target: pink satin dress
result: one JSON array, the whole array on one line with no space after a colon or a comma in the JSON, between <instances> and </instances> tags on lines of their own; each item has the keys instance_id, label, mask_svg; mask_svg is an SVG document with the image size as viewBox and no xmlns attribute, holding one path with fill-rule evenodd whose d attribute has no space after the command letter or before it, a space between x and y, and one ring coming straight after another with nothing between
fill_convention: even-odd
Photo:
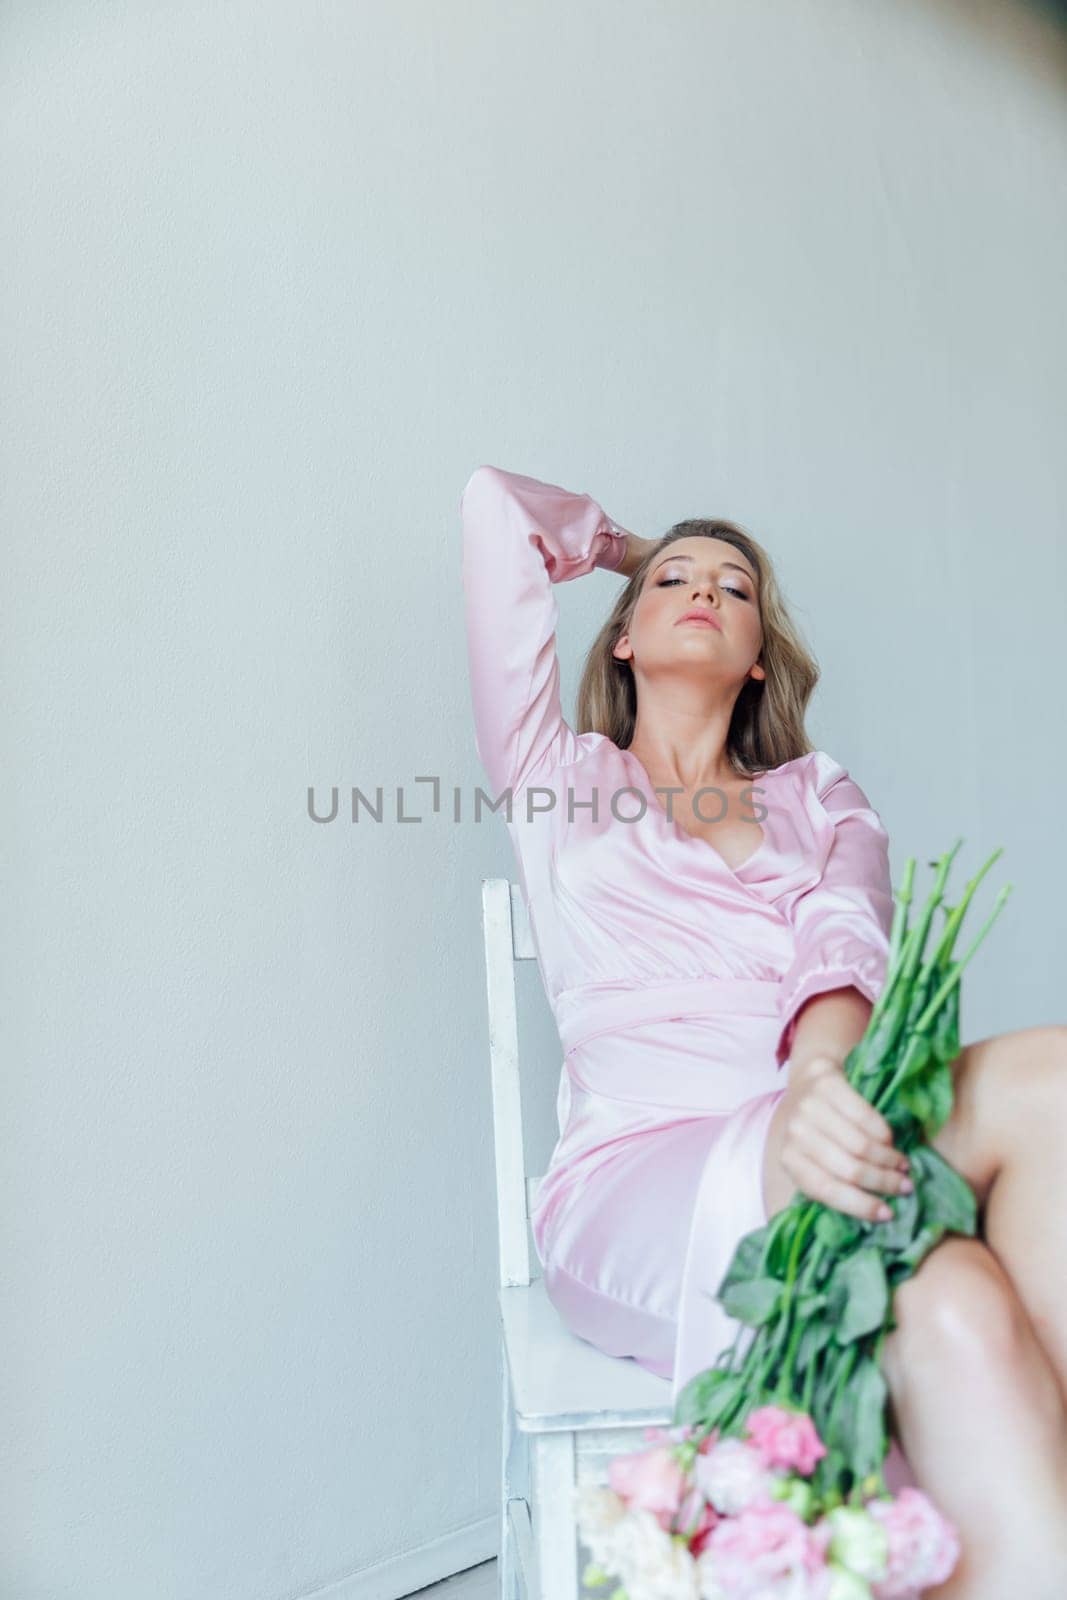
<instances>
[{"instance_id":1,"label":"pink satin dress","mask_svg":"<svg viewBox=\"0 0 1067 1600\"><path fill-rule=\"evenodd\" d=\"M574 733L561 712L553 585L621 563L627 533L589 496L486 465L475 469L460 498L465 619L477 752L511 836L540 971L564 1049L557 1101L559 1134L530 1219L546 1292L569 1329L609 1354L629 1358L672 1382L672 1401L693 1374L709 1366L739 1330L714 1297L739 1239L768 1221L761 1179L768 1124L781 1097L795 1020L810 996L852 985L874 1002L885 981L893 903L886 828L855 780L823 750L793 759L753 779L753 851L736 867L672 819L639 760L599 732ZM916 1481L895 1441L886 1468L891 1487Z\"/></svg>"}]
</instances>

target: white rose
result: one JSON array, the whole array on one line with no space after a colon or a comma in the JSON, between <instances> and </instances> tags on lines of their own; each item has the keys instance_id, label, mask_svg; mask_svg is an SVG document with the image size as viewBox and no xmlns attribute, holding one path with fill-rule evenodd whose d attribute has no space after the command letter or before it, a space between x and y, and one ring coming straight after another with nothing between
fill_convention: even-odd
<instances>
[{"instance_id":1,"label":"white rose","mask_svg":"<svg viewBox=\"0 0 1067 1600\"><path fill-rule=\"evenodd\" d=\"M775 1578L753 1579L752 1583L741 1590L733 1589L728 1591L712 1590L712 1600L720 1600L721 1595L727 1600L734 1600L734 1596L739 1596L746 1600L812 1600L812 1596L817 1593L823 1597L823 1591L813 1588L812 1581L802 1568L795 1568L790 1572Z\"/></svg>"},{"instance_id":2,"label":"white rose","mask_svg":"<svg viewBox=\"0 0 1067 1600\"><path fill-rule=\"evenodd\" d=\"M699 1587L699 1600L729 1600L728 1591L719 1583L716 1573L715 1553L706 1547L696 1561Z\"/></svg>"},{"instance_id":3,"label":"white rose","mask_svg":"<svg viewBox=\"0 0 1067 1600\"><path fill-rule=\"evenodd\" d=\"M830 1576L830 1582L826 1594L826 1600L872 1600L872 1593L869 1583L854 1572L831 1561L827 1569Z\"/></svg>"},{"instance_id":4,"label":"white rose","mask_svg":"<svg viewBox=\"0 0 1067 1600\"><path fill-rule=\"evenodd\" d=\"M629 1512L626 1518L622 1543L620 1576L630 1600L700 1600L697 1567L693 1557L684 1543L671 1537L651 1512L642 1509Z\"/></svg>"},{"instance_id":5,"label":"white rose","mask_svg":"<svg viewBox=\"0 0 1067 1600\"><path fill-rule=\"evenodd\" d=\"M827 1553L829 1560L838 1562L862 1579L877 1580L886 1576L888 1557L888 1535L884 1525L862 1507L838 1506L828 1513L827 1519L833 1532L833 1537ZM840 1600L850 1600L847 1592L843 1590Z\"/></svg>"},{"instance_id":6,"label":"white rose","mask_svg":"<svg viewBox=\"0 0 1067 1600\"><path fill-rule=\"evenodd\" d=\"M620 1496L608 1487L587 1484L578 1486L575 1496L575 1513L581 1539L588 1549L595 1563L613 1575L619 1575L619 1566L625 1545L626 1507Z\"/></svg>"},{"instance_id":7,"label":"white rose","mask_svg":"<svg viewBox=\"0 0 1067 1600\"><path fill-rule=\"evenodd\" d=\"M723 1515L737 1515L762 1494L769 1494L777 1476L764 1467L756 1450L740 1439L730 1438L718 1442L707 1454L696 1457L694 1479L706 1499Z\"/></svg>"}]
</instances>

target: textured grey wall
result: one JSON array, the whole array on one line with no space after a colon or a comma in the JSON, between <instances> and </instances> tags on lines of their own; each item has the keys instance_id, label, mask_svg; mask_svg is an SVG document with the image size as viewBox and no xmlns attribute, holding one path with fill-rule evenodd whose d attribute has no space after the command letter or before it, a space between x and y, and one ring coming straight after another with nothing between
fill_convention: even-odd
<instances>
[{"instance_id":1,"label":"textured grey wall","mask_svg":"<svg viewBox=\"0 0 1067 1600\"><path fill-rule=\"evenodd\" d=\"M461 627L458 492L486 460L594 493L621 522L647 534L702 512L739 517L768 544L824 672L811 731L866 787L892 830L895 866L965 838L971 867L1000 842L1015 891L965 1000L966 1035L1061 1018L1065 940L1061 681L1067 572L1067 332L1062 289L1067 226L1067 49L1052 16L1020 5L838 0L559 4L66 4L9 0L0 23L3 269L4 1024L0 1596L14 1600L287 1600L333 1582L345 1598L397 1595L491 1551L498 1471L494 1213L478 894L480 876L513 870L504 825L433 817L417 775L477 786ZM405 788L417 825L309 822L307 784ZM566 689L618 579L600 573L559 595ZM546 1009L528 995L543 1068L534 1136L548 1139L559 1054Z\"/></svg>"}]
</instances>

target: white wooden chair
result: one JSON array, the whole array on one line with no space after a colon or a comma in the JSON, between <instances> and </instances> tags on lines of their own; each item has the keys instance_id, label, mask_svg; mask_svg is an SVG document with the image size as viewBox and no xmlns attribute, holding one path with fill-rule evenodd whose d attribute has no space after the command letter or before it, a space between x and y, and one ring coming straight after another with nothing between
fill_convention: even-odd
<instances>
[{"instance_id":1,"label":"white wooden chair","mask_svg":"<svg viewBox=\"0 0 1067 1600\"><path fill-rule=\"evenodd\" d=\"M525 1168L514 962L536 957L520 886L502 877L482 881L499 1240L503 1400L501 1536L499 1563L500 1600L575 1600L581 1590L581 1563L574 1511L574 1491L579 1482L605 1483L611 1457L645 1445L643 1430L652 1425L669 1425L673 1414L670 1384L628 1358L609 1357L568 1329L545 1293L540 1275L532 1276L531 1265L540 1266L527 1225L540 1178L526 1174Z\"/></svg>"}]
</instances>

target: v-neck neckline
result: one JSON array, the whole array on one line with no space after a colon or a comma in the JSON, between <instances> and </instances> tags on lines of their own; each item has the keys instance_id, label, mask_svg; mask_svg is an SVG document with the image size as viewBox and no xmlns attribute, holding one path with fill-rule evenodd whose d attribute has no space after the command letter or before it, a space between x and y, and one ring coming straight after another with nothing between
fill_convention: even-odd
<instances>
[{"instance_id":1,"label":"v-neck neckline","mask_svg":"<svg viewBox=\"0 0 1067 1600\"><path fill-rule=\"evenodd\" d=\"M714 859L734 878L741 882L741 876L751 864L755 862L769 846L767 819L760 823L761 835L760 841L751 854L735 866L730 864L716 847L707 840L684 829L667 811L661 802L645 766L637 756L627 747L617 746L621 754L637 767L644 781L643 785L651 796L651 801L667 826L688 843L711 852ZM775 769L768 769L760 776L766 778Z\"/></svg>"}]
</instances>

